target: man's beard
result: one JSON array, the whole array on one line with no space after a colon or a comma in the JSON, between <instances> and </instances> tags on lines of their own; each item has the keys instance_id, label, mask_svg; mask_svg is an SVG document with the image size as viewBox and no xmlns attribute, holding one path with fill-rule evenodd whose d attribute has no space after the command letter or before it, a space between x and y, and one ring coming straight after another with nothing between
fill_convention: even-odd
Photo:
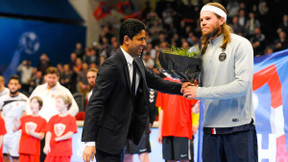
<instances>
[{"instance_id":1,"label":"man's beard","mask_svg":"<svg viewBox=\"0 0 288 162\"><path fill-rule=\"evenodd\" d=\"M92 90L94 88L95 84L94 82L93 84L89 84L89 90Z\"/></svg>"},{"instance_id":2,"label":"man's beard","mask_svg":"<svg viewBox=\"0 0 288 162\"><path fill-rule=\"evenodd\" d=\"M211 32L207 34L204 34L202 31L203 36L209 38L207 39L212 38L218 35L220 28L218 28L216 29Z\"/></svg>"},{"instance_id":3,"label":"man's beard","mask_svg":"<svg viewBox=\"0 0 288 162\"><path fill-rule=\"evenodd\" d=\"M49 83L48 81L48 87L51 88L55 87L57 83Z\"/></svg>"},{"instance_id":4,"label":"man's beard","mask_svg":"<svg viewBox=\"0 0 288 162\"><path fill-rule=\"evenodd\" d=\"M10 94L14 95L18 93L19 91L19 89L17 89L17 90L13 92L10 90Z\"/></svg>"}]
</instances>

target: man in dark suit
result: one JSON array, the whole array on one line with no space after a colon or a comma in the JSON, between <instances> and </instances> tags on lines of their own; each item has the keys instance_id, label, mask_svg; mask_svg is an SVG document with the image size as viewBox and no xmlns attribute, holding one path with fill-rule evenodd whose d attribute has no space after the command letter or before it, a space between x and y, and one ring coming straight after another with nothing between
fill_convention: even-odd
<instances>
[{"instance_id":1,"label":"man in dark suit","mask_svg":"<svg viewBox=\"0 0 288 162\"><path fill-rule=\"evenodd\" d=\"M127 139L131 139L137 145L143 134L149 113L148 108L148 87L163 92L175 94L180 94L181 84L177 83L169 82L163 80L159 77L145 68L143 63L139 57L146 45L145 37L146 33L146 28L143 22L133 19L128 19L121 24L119 36L119 41L121 45L116 54L105 60L98 72L94 88L86 109L82 138L86 145L82 155L84 161L88 161L93 160L95 153L97 162L122 162L124 154L124 146L126 143Z\"/></svg>"}]
</instances>

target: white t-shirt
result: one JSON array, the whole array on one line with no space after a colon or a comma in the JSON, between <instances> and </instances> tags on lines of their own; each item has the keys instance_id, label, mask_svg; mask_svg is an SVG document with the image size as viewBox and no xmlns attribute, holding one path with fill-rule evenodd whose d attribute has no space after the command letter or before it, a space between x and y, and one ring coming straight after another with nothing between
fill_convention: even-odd
<instances>
[{"instance_id":1,"label":"white t-shirt","mask_svg":"<svg viewBox=\"0 0 288 162\"><path fill-rule=\"evenodd\" d=\"M24 95L25 94L19 93L19 95L14 97L12 97L8 94L5 95L1 97L0 102L0 109L2 112L2 116L5 122L6 129L8 134L13 132L12 130L14 126L14 121L15 119L19 120L25 110L27 106L27 102L28 98Z\"/></svg>"},{"instance_id":2,"label":"white t-shirt","mask_svg":"<svg viewBox=\"0 0 288 162\"><path fill-rule=\"evenodd\" d=\"M73 96L69 90L63 86L58 82L57 82L56 86L50 89L48 89L48 87L47 83L37 86L30 96L28 102L30 103L31 98L35 96L39 96L43 101L43 105L40 111L39 110L39 115L44 118L48 122L51 117L59 113L56 108L56 97L61 94L68 95L72 100L72 104L68 112L70 114L74 116L78 113L79 109L77 104ZM26 114L30 115L32 113L29 107L29 105L26 110Z\"/></svg>"}]
</instances>

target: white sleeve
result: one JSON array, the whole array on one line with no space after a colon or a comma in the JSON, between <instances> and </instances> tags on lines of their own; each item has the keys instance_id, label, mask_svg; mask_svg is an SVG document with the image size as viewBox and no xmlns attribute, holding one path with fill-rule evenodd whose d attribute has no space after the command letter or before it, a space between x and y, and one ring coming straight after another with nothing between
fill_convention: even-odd
<instances>
[{"instance_id":1,"label":"white sleeve","mask_svg":"<svg viewBox=\"0 0 288 162\"><path fill-rule=\"evenodd\" d=\"M26 101L23 107L23 112L24 110L26 114L27 111L27 107L31 106L30 105L28 101L28 97L23 94L23 99ZM30 110L31 110L31 109L30 108Z\"/></svg>"},{"instance_id":2,"label":"white sleeve","mask_svg":"<svg viewBox=\"0 0 288 162\"><path fill-rule=\"evenodd\" d=\"M39 88L37 86L33 91L31 95L29 97L27 101L26 110L26 115L32 115L32 112L30 108L30 102L31 98L32 98L38 94L38 92Z\"/></svg>"},{"instance_id":3,"label":"white sleeve","mask_svg":"<svg viewBox=\"0 0 288 162\"><path fill-rule=\"evenodd\" d=\"M70 98L71 96L72 102L72 104L68 112L70 114L73 116L77 116L75 115L79 112L79 108L78 105L75 100L73 96L69 90L67 89L66 93Z\"/></svg>"},{"instance_id":4,"label":"white sleeve","mask_svg":"<svg viewBox=\"0 0 288 162\"><path fill-rule=\"evenodd\" d=\"M3 99L0 99L0 111L2 111L3 107L3 103L4 103Z\"/></svg>"},{"instance_id":5,"label":"white sleeve","mask_svg":"<svg viewBox=\"0 0 288 162\"><path fill-rule=\"evenodd\" d=\"M85 146L95 146L95 142L85 142Z\"/></svg>"}]
</instances>

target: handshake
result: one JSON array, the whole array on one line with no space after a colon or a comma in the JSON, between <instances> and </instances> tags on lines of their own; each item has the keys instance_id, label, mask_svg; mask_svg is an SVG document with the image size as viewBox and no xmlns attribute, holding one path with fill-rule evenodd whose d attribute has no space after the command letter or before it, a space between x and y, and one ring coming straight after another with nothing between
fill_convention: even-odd
<instances>
[{"instance_id":1,"label":"handshake","mask_svg":"<svg viewBox=\"0 0 288 162\"><path fill-rule=\"evenodd\" d=\"M197 98L197 92L198 86L194 85L189 82L184 82L182 85L181 92L185 98L189 99L193 99Z\"/></svg>"}]
</instances>

